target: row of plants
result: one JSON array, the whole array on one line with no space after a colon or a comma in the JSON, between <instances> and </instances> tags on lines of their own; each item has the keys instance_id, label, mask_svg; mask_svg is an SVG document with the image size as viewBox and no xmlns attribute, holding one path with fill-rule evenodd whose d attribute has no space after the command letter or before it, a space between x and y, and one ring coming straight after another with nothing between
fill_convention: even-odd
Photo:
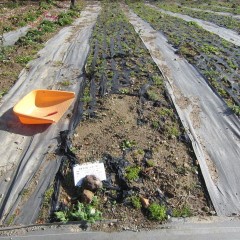
<instances>
[{"instance_id":1,"label":"row of plants","mask_svg":"<svg viewBox=\"0 0 240 240\"><path fill-rule=\"evenodd\" d=\"M181 19L163 14L156 10L141 3L132 3L130 5L135 12L142 18L149 22L156 30L162 31L172 45L177 49L176 52L180 55L184 56L190 63L194 65L210 84L219 93L229 106L236 114L240 115L239 98L239 78L240 74L239 71L240 61L239 63L240 48L222 39L218 36L207 31L194 22L187 22Z\"/></svg>"},{"instance_id":2,"label":"row of plants","mask_svg":"<svg viewBox=\"0 0 240 240\"><path fill-rule=\"evenodd\" d=\"M157 3L159 4L155 4L162 9L167 10L172 12L184 14L192 17L204 20L215 23L216 25L227 28L232 29L240 33L240 20L232 17L230 16L225 16L217 14L201 11L196 11L191 9L185 8L182 7L178 5L171 4Z\"/></svg>"},{"instance_id":3,"label":"row of plants","mask_svg":"<svg viewBox=\"0 0 240 240\"><path fill-rule=\"evenodd\" d=\"M84 187L75 187L73 181L72 164L66 162L62 170L60 197L57 206L62 206L54 211L54 219L59 221L84 220L92 222L101 219L111 219L116 218L126 224L133 221L140 226L150 220L163 222L169 216L186 217L199 213L195 206L196 201L186 200L189 191L203 201L200 205L206 202L198 177L196 176L193 159L189 156L189 165L184 167L182 155L190 156L192 152L191 147L183 140L185 135L175 111L167 96L162 75L139 37L120 8L118 3L108 2L102 3L102 11L95 26L90 43L90 51L85 68L87 73L83 85L83 90L80 100L82 108L82 118L74 136L74 142L71 149L79 163L99 160L104 162L107 175L107 179L101 188L94 192L94 199L89 203L83 202L82 197ZM118 109L112 109L112 99L116 105L120 101L124 106L126 118L122 117ZM104 138L110 138L111 142L105 139L106 143L102 145L101 140L95 140L104 135L100 132L107 127ZM169 149L171 145L180 147L184 153L177 152L173 149ZM134 139L135 132L144 132L139 134L139 140ZM87 154L92 153L90 157L84 157L84 146ZM88 137L78 136L85 131ZM170 193L170 184L174 189L175 193ZM89 139L92 133L96 133L96 137ZM117 145L116 149L110 149L110 145ZM134 121L130 123L128 118L134 117ZM142 196L148 198L144 204ZM167 143L161 145L159 140ZM152 222L146 225L153 227ZM96 141L89 145L88 141ZM159 138L158 143L153 139ZM100 127L97 123L103 123ZM185 182L189 178L191 182Z\"/></svg>"},{"instance_id":4,"label":"row of plants","mask_svg":"<svg viewBox=\"0 0 240 240\"><path fill-rule=\"evenodd\" d=\"M19 11L17 6L16 11L17 9L16 13L11 13L11 14L4 17L4 13L1 18L0 29L0 33L2 34L30 24L35 21L44 14L45 11L50 9L53 7L52 2L48 3L42 1L39 5L33 4L35 5L27 6L26 5L27 9L20 8Z\"/></svg>"},{"instance_id":5,"label":"row of plants","mask_svg":"<svg viewBox=\"0 0 240 240\"><path fill-rule=\"evenodd\" d=\"M182 4L184 6L201 9L204 10L211 10L217 12L227 12L235 14L240 14L240 11L239 2L235 1L229 1L225 2L221 1L205 1L202 3L197 3L193 1L189 2L190 1L183 1Z\"/></svg>"},{"instance_id":6,"label":"row of plants","mask_svg":"<svg viewBox=\"0 0 240 240\"><path fill-rule=\"evenodd\" d=\"M26 35L22 37L12 46L3 46L3 42L0 46L0 61L1 65L0 76L0 96L2 97L15 82L22 68L26 66L29 61L33 60L36 56L37 52L43 47L43 43L45 42L52 36L62 27L70 24L79 16L79 12L82 6L78 8L59 13L56 17L54 21L46 20L41 21L38 25L28 31Z\"/></svg>"}]
</instances>

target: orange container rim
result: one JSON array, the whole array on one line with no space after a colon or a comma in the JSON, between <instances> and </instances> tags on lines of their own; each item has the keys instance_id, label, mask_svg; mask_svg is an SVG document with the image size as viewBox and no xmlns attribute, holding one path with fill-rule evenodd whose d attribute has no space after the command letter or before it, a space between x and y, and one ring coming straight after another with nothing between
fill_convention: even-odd
<instances>
[{"instance_id":1,"label":"orange container rim","mask_svg":"<svg viewBox=\"0 0 240 240\"><path fill-rule=\"evenodd\" d=\"M44 124L47 120L50 123L57 122L67 110L73 101L75 96L74 92L54 90L42 89L37 89L30 92L21 99L20 99L18 103L14 106L13 111L19 118L23 123L34 124L40 123L42 118Z\"/></svg>"}]
</instances>

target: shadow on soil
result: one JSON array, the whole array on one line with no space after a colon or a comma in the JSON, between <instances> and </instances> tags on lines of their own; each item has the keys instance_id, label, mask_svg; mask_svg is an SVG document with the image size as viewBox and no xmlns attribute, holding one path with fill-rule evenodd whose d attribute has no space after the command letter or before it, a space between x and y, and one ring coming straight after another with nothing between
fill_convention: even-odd
<instances>
[{"instance_id":1,"label":"shadow on soil","mask_svg":"<svg viewBox=\"0 0 240 240\"><path fill-rule=\"evenodd\" d=\"M51 124L47 124L31 125L25 125L20 122L17 116L14 115L13 110L11 107L10 109L5 112L1 117L0 115L0 130L12 133L19 134L25 136L33 136L39 133L46 131Z\"/></svg>"}]
</instances>

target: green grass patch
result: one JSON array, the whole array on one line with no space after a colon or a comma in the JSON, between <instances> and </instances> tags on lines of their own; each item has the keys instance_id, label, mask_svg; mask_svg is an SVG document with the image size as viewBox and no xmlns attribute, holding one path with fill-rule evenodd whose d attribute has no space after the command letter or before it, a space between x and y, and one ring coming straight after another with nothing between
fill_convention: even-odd
<instances>
[{"instance_id":1,"label":"green grass patch","mask_svg":"<svg viewBox=\"0 0 240 240\"><path fill-rule=\"evenodd\" d=\"M137 180L139 177L139 173L141 172L141 168L138 166L129 166L125 168L126 173L125 176L127 180L132 181Z\"/></svg>"},{"instance_id":2,"label":"green grass patch","mask_svg":"<svg viewBox=\"0 0 240 240\"><path fill-rule=\"evenodd\" d=\"M164 221L166 219L167 219L166 207L162 205L160 205L156 203L152 203L148 208L149 213L149 217L151 220Z\"/></svg>"}]
</instances>

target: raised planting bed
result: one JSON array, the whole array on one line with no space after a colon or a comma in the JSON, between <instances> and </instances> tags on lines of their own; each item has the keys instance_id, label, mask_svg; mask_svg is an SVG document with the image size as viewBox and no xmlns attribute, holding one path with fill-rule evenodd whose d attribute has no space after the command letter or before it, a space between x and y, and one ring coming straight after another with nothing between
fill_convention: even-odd
<instances>
[{"instance_id":1,"label":"raised planting bed","mask_svg":"<svg viewBox=\"0 0 240 240\"><path fill-rule=\"evenodd\" d=\"M212 87L215 90L221 95L228 105L238 116L240 114L239 99L239 78L240 74L239 69L240 63L239 59L240 53L240 47L234 45L222 39L218 36L207 31L200 27L195 22L187 22L181 19L163 14L141 3L132 3L130 5L135 12L142 18L151 24L155 29L163 32L166 36L169 42L175 47L178 54L184 57L192 64L193 64L209 83Z\"/></svg>"},{"instance_id":2,"label":"raised planting bed","mask_svg":"<svg viewBox=\"0 0 240 240\"><path fill-rule=\"evenodd\" d=\"M214 23L219 26L234 30L239 33L240 33L240 20L238 19L236 19L230 16L225 16L217 14L207 12L191 10L192 9L182 8L182 7L178 5L166 4L158 3L160 4L155 4L162 9L167 10L173 12L184 14L190 16L194 18L200 19Z\"/></svg>"},{"instance_id":3,"label":"raised planting bed","mask_svg":"<svg viewBox=\"0 0 240 240\"><path fill-rule=\"evenodd\" d=\"M138 35L129 23L117 3L102 4L102 10L92 35L90 53L87 60L85 77L80 102L81 120L72 137L72 144L71 148L68 139L61 148L69 157L63 161L54 186L54 200L52 206L52 213L50 219L44 219L45 214L48 209L43 206L39 221L73 221L86 220L92 222L101 219L109 219L111 224L97 223L93 228L107 231L127 229L152 229L172 216L180 217L203 216L214 214L207 196L197 161L188 138L170 101L164 85L164 81L161 73L153 61ZM103 182L103 187L94 192L94 196L88 205L83 197L83 187L74 187L72 167L76 163L96 162L95 161L103 162L106 170L107 180ZM67 137L62 133L62 141Z\"/></svg>"},{"instance_id":4,"label":"raised planting bed","mask_svg":"<svg viewBox=\"0 0 240 240\"><path fill-rule=\"evenodd\" d=\"M58 32L62 27L70 24L80 15L80 11L85 3L81 2L77 9L73 10L65 9L56 7L52 7L48 12L48 15L44 16L42 14L40 21L35 22L34 26L28 30L27 34L19 39L13 46L4 46L0 43L0 62L1 66L0 73L0 99L14 84L18 78L21 71L27 64L30 61L37 57L37 52L42 48L44 43Z\"/></svg>"}]
</instances>

